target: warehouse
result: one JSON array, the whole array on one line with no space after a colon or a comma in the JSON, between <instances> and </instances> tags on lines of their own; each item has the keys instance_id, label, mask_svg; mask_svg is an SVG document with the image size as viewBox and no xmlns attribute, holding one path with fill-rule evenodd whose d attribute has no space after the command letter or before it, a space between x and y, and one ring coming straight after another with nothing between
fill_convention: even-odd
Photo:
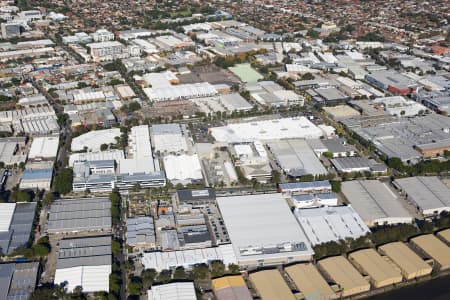
<instances>
[{"instance_id":1,"label":"warehouse","mask_svg":"<svg viewBox=\"0 0 450 300\"><path fill-rule=\"evenodd\" d=\"M273 140L293 138L303 138L307 139L316 138L326 135L322 130L311 122L306 117L302 116L301 117L285 118L269 120L257 121L238 123L231 123L225 126L210 128L209 130L216 141L229 143L250 142L257 140Z\"/></svg>"},{"instance_id":2,"label":"warehouse","mask_svg":"<svg viewBox=\"0 0 450 300\"><path fill-rule=\"evenodd\" d=\"M394 186L398 188L403 194L405 194L408 200L414 203L417 208L421 211L424 216L430 216L439 214L443 211L450 211L450 188L446 185L437 177L410 177L408 178L396 179L394 182Z\"/></svg>"},{"instance_id":3,"label":"warehouse","mask_svg":"<svg viewBox=\"0 0 450 300\"><path fill-rule=\"evenodd\" d=\"M16 164L25 163L26 159L27 159L26 154L20 151L26 144L26 137L18 137L16 138L0 138L0 162L3 162L5 166L12 166Z\"/></svg>"},{"instance_id":4,"label":"warehouse","mask_svg":"<svg viewBox=\"0 0 450 300\"><path fill-rule=\"evenodd\" d=\"M55 284L60 284L67 281L67 290L71 293L77 286L81 286L83 291L88 293L98 291L102 291L109 292L109 276L112 270L111 263L112 259L111 254L111 236L91 236L89 237L73 238L63 239L59 241L57 254L56 271L54 279Z\"/></svg>"},{"instance_id":5,"label":"warehouse","mask_svg":"<svg viewBox=\"0 0 450 300\"><path fill-rule=\"evenodd\" d=\"M328 173L306 141L301 139L293 139L291 140L279 140L267 143L268 149L272 152L279 167L289 176L294 178L309 175L316 176L326 174Z\"/></svg>"},{"instance_id":6,"label":"warehouse","mask_svg":"<svg viewBox=\"0 0 450 300\"><path fill-rule=\"evenodd\" d=\"M29 240L30 235L34 219L36 207L36 202L30 202L28 203L0 203L0 244L1 252L5 254L10 254L17 248L26 244Z\"/></svg>"},{"instance_id":7,"label":"warehouse","mask_svg":"<svg viewBox=\"0 0 450 300\"><path fill-rule=\"evenodd\" d=\"M30 159L43 160L48 159L52 159L56 158L58 150L59 144L59 136L49 136L47 137L35 137L32 142L28 157Z\"/></svg>"},{"instance_id":8,"label":"warehouse","mask_svg":"<svg viewBox=\"0 0 450 300\"><path fill-rule=\"evenodd\" d=\"M194 249L164 252L143 252L142 263L145 269L154 269L159 272L165 269L173 269L180 266L190 270L194 265L203 263L208 264L213 261L220 260L226 265L232 264L236 264L236 258L231 244L225 244L217 247L213 247L201 249Z\"/></svg>"},{"instance_id":9,"label":"warehouse","mask_svg":"<svg viewBox=\"0 0 450 300\"><path fill-rule=\"evenodd\" d=\"M445 270L450 268L450 247L443 242L432 234L425 234L427 235L422 235L411 239L410 242L412 245L428 258L432 258L437 264L441 270Z\"/></svg>"},{"instance_id":10,"label":"warehouse","mask_svg":"<svg viewBox=\"0 0 450 300\"><path fill-rule=\"evenodd\" d=\"M379 247L378 250L381 254L385 255L399 267L401 271L404 278L408 280L431 274L432 270L431 266L427 264L427 263L405 244L401 242L392 242Z\"/></svg>"},{"instance_id":11,"label":"warehouse","mask_svg":"<svg viewBox=\"0 0 450 300\"><path fill-rule=\"evenodd\" d=\"M184 154L179 156L169 155L164 157L163 162L166 174L167 179L174 184L180 183L184 185L194 182L200 181L203 179L202 170L199 159L197 154L189 155Z\"/></svg>"},{"instance_id":12,"label":"warehouse","mask_svg":"<svg viewBox=\"0 0 450 300\"><path fill-rule=\"evenodd\" d=\"M88 162L92 161L113 160L117 162L121 159L125 158L123 150L113 149L105 151L97 152L75 153L74 153L70 155L69 162L69 167L73 167L74 163L77 162L82 162L86 161Z\"/></svg>"},{"instance_id":13,"label":"warehouse","mask_svg":"<svg viewBox=\"0 0 450 300\"><path fill-rule=\"evenodd\" d=\"M9 300L16 300L29 299L35 289L38 277L39 266L39 262L29 262L27 263L4 263L0 264L0 299Z\"/></svg>"},{"instance_id":14,"label":"warehouse","mask_svg":"<svg viewBox=\"0 0 450 300\"><path fill-rule=\"evenodd\" d=\"M443 230L438 233L438 236L442 239L450 246L450 229L445 229L447 230Z\"/></svg>"},{"instance_id":15,"label":"warehouse","mask_svg":"<svg viewBox=\"0 0 450 300\"><path fill-rule=\"evenodd\" d=\"M207 97L216 95L218 93L214 86L205 81L201 83L183 84L170 86L166 87L152 88L144 88L143 90L151 102L165 101L180 100L186 99L185 100L196 98Z\"/></svg>"},{"instance_id":16,"label":"warehouse","mask_svg":"<svg viewBox=\"0 0 450 300\"><path fill-rule=\"evenodd\" d=\"M337 193L319 193L317 194L298 194L290 196L290 201L294 207L299 208L308 208L324 206L337 206L338 202Z\"/></svg>"},{"instance_id":17,"label":"warehouse","mask_svg":"<svg viewBox=\"0 0 450 300\"><path fill-rule=\"evenodd\" d=\"M185 133L187 130L185 126L180 124L156 124L151 126L151 135L154 148L154 151L161 155L166 154L179 154L188 151L188 147L186 138Z\"/></svg>"},{"instance_id":18,"label":"warehouse","mask_svg":"<svg viewBox=\"0 0 450 300\"><path fill-rule=\"evenodd\" d=\"M152 147L150 140L150 134L148 125L141 125L132 127L129 137L129 143L130 153L134 159L153 158Z\"/></svg>"},{"instance_id":19,"label":"warehouse","mask_svg":"<svg viewBox=\"0 0 450 300\"><path fill-rule=\"evenodd\" d=\"M328 115L328 116L336 121L340 121L342 120L360 116L361 114L356 110L350 106L348 105L339 105L335 106L323 107L323 109Z\"/></svg>"},{"instance_id":20,"label":"warehouse","mask_svg":"<svg viewBox=\"0 0 450 300\"><path fill-rule=\"evenodd\" d=\"M336 207L324 207L304 209L296 209L294 213L304 232L313 246L332 241L344 240L348 238L352 238L355 239L371 232L358 214L353 209L351 206L338 206Z\"/></svg>"},{"instance_id":21,"label":"warehouse","mask_svg":"<svg viewBox=\"0 0 450 300\"><path fill-rule=\"evenodd\" d=\"M373 249L363 249L352 253L348 255L349 260L359 269L365 274L369 275L371 282L375 288L379 288L384 287L398 283L402 281L402 277L401 272L396 269L379 254Z\"/></svg>"},{"instance_id":22,"label":"warehouse","mask_svg":"<svg viewBox=\"0 0 450 300\"><path fill-rule=\"evenodd\" d=\"M276 268L272 270L265 270L250 274L249 277L251 282L261 299L262 300L295 300L295 297L286 283L280 273Z\"/></svg>"},{"instance_id":23,"label":"warehouse","mask_svg":"<svg viewBox=\"0 0 450 300\"><path fill-rule=\"evenodd\" d=\"M323 88L315 89L314 92L318 95L312 98L314 99L314 100L322 104L327 105L333 105L342 104L351 99L350 98L350 97L343 93L339 90L337 88L331 87L329 88Z\"/></svg>"},{"instance_id":24,"label":"warehouse","mask_svg":"<svg viewBox=\"0 0 450 300\"><path fill-rule=\"evenodd\" d=\"M366 292L370 290L370 284L366 280L352 265L345 257L341 256L336 256L334 257L327 258L320 260L317 264L318 268L322 271L324 275L328 276L330 280L334 282L340 286L342 290L342 297L346 297Z\"/></svg>"},{"instance_id":25,"label":"warehouse","mask_svg":"<svg viewBox=\"0 0 450 300\"><path fill-rule=\"evenodd\" d=\"M285 269L286 272L293 281L299 290L302 294L304 299L308 300L311 299L334 299L338 297L336 294L319 272L313 264L310 263L306 264L298 264L287 267Z\"/></svg>"},{"instance_id":26,"label":"warehouse","mask_svg":"<svg viewBox=\"0 0 450 300\"><path fill-rule=\"evenodd\" d=\"M99 152L102 144L116 144L116 137L120 137L121 133L119 128L111 128L113 129L108 129L92 131L81 135L72 139L72 143L71 148L72 151L83 151L86 147L88 151Z\"/></svg>"},{"instance_id":27,"label":"warehouse","mask_svg":"<svg viewBox=\"0 0 450 300\"><path fill-rule=\"evenodd\" d=\"M346 198L368 226L372 227L373 226L403 223L412 223L413 218L403 204L400 198L386 183L376 180L356 180L354 181L350 181L342 182L342 192Z\"/></svg>"},{"instance_id":28,"label":"warehouse","mask_svg":"<svg viewBox=\"0 0 450 300\"><path fill-rule=\"evenodd\" d=\"M215 202L216 198L216 194L214 189L209 188L199 190L185 189L177 189L176 193L179 204L190 204L194 206L198 206L210 204Z\"/></svg>"},{"instance_id":29,"label":"warehouse","mask_svg":"<svg viewBox=\"0 0 450 300\"><path fill-rule=\"evenodd\" d=\"M339 173L365 172L376 173L383 173L387 172L387 168L383 163L378 163L374 160L370 160L364 157L340 157L338 158L334 158L330 160L333 165Z\"/></svg>"},{"instance_id":30,"label":"warehouse","mask_svg":"<svg viewBox=\"0 0 450 300\"><path fill-rule=\"evenodd\" d=\"M263 194L259 195L218 197L217 202L232 243L237 260L240 266L254 268L252 267L274 265L290 262L311 260L314 253L307 238L291 212L286 202L280 194Z\"/></svg>"},{"instance_id":31,"label":"warehouse","mask_svg":"<svg viewBox=\"0 0 450 300\"><path fill-rule=\"evenodd\" d=\"M26 169L23 173L19 185L19 189L33 189L46 190L50 190L53 174L53 169L38 169L34 170L30 169Z\"/></svg>"},{"instance_id":32,"label":"warehouse","mask_svg":"<svg viewBox=\"0 0 450 300\"><path fill-rule=\"evenodd\" d=\"M140 216L135 217L130 217L126 219L126 243L134 247L141 248L154 248L156 243L154 222L152 217Z\"/></svg>"},{"instance_id":33,"label":"warehouse","mask_svg":"<svg viewBox=\"0 0 450 300\"><path fill-rule=\"evenodd\" d=\"M392 115L399 117L406 117L415 116L426 111L426 107L421 104L417 102L412 100L408 100L402 96L394 96L388 97L377 98L371 101L375 104L382 104L386 112Z\"/></svg>"},{"instance_id":34,"label":"warehouse","mask_svg":"<svg viewBox=\"0 0 450 300\"><path fill-rule=\"evenodd\" d=\"M327 180L323 181L302 182L286 183L281 183L278 187L278 191L282 193L287 195L299 193L327 193L332 191L331 183Z\"/></svg>"},{"instance_id":35,"label":"warehouse","mask_svg":"<svg viewBox=\"0 0 450 300\"><path fill-rule=\"evenodd\" d=\"M408 77L395 71L388 70L384 71L380 71L374 72L365 75L365 79L377 87L381 89L387 90L392 93L396 95L404 95L409 94L415 91L416 82Z\"/></svg>"},{"instance_id":36,"label":"warehouse","mask_svg":"<svg viewBox=\"0 0 450 300\"><path fill-rule=\"evenodd\" d=\"M107 198L82 198L78 199L63 199L55 200L50 207L48 225L48 233L66 233L75 232L96 231L107 232L111 231L111 214L110 210L111 206L111 201Z\"/></svg>"},{"instance_id":37,"label":"warehouse","mask_svg":"<svg viewBox=\"0 0 450 300\"><path fill-rule=\"evenodd\" d=\"M196 291L193 282L176 282L172 283L159 285L153 285L150 290L147 291L148 300L197 300Z\"/></svg>"},{"instance_id":38,"label":"warehouse","mask_svg":"<svg viewBox=\"0 0 450 300\"><path fill-rule=\"evenodd\" d=\"M212 280L212 287L217 300L251 300L253 299L247 287L246 283L241 275L236 275L234 276L228 276L217 278Z\"/></svg>"}]
</instances>

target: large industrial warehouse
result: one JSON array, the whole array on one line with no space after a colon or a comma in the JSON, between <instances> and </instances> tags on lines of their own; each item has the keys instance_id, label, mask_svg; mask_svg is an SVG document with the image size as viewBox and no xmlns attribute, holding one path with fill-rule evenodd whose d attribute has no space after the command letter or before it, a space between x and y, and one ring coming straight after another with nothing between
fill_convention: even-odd
<instances>
[{"instance_id":1,"label":"large industrial warehouse","mask_svg":"<svg viewBox=\"0 0 450 300\"><path fill-rule=\"evenodd\" d=\"M336 256L334 257L326 258L319 261L317 265L321 271L329 277L329 279L338 284L342 289L342 296L345 297L369 291L370 289L370 285L368 281L359 273L345 257L341 256Z\"/></svg>"},{"instance_id":2,"label":"large industrial warehouse","mask_svg":"<svg viewBox=\"0 0 450 300\"><path fill-rule=\"evenodd\" d=\"M427 263L412 250L408 246L401 242L392 242L379 247L379 252L385 255L399 267L402 273L403 277L408 280L431 274L432 268Z\"/></svg>"},{"instance_id":3,"label":"large industrial warehouse","mask_svg":"<svg viewBox=\"0 0 450 300\"><path fill-rule=\"evenodd\" d=\"M413 202L422 213L426 216L435 215L440 213L443 211L450 211L450 188L446 185L437 177L411 177L407 178L396 179L393 184L405 194L408 200Z\"/></svg>"},{"instance_id":4,"label":"large industrial warehouse","mask_svg":"<svg viewBox=\"0 0 450 300\"><path fill-rule=\"evenodd\" d=\"M374 287L379 288L394 284L402 281L402 277L401 272L390 264L379 254L373 249L363 249L349 254L349 260L353 262L355 266L362 270L362 274L368 274Z\"/></svg>"},{"instance_id":5,"label":"large industrial warehouse","mask_svg":"<svg viewBox=\"0 0 450 300\"><path fill-rule=\"evenodd\" d=\"M413 217L409 213L402 203L398 196L387 186L387 184L377 180L356 180L354 181L347 181L342 183L342 191L344 195L368 226L374 226L387 224L410 223L413 221Z\"/></svg>"},{"instance_id":6,"label":"large industrial warehouse","mask_svg":"<svg viewBox=\"0 0 450 300\"><path fill-rule=\"evenodd\" d=\"M420 251L426 256L433 259L439 266L441 270L445 270L450 268L450 247L443 242L431 233L426 235L422 235L411 239L410 241L413 246Z\"/></svg>"},{"instance_id":7,"label":"large industrial warehouse","mask_svg":"<svg viewBox=\"0 0 450 300\"><path fill-rule=\"evenodd\" d=\"M235 143L244 142L252 142L256 140L270 140L294 138L319 138L325 134L322 130L311 122L305 117L301 116L301 117L276 119L272 120L257 121L241 123L232 123L225 126L210 128L210 131L213 137L219 142Z\"/></svg>"},{"instance_id":8,"label":"large industrial warehouse","mask_svg":"<svg viewBox=\"0 0 450 300\"><path fill-rule=\"evenodd\" d=\"M309 264L298 264L286 267L285 270L286 272L293 281L305 299L332 299L337 298L336 294L313 264L307 263Z\"/></svg>"},{"instance_id":9,"label":"large industrial warehouse","mask_svg":"<svg viewBox=\"0 0 450 300\"><path fill-rule=\"evenodd\" d=\"M266 270L253 273L249 275L249 278L261 299L262 300L292 300L296 299L286 283L280 273L276 268L272 270Z\"/></svg>"},{"instance_id":10,"label":"large industrial warehouse","mask_svg":"<svg viewBox=\"0 0 450 300\"><path fill-rule=\"evenodd\" d=\"M80 199L65 199L55 200L52 204L50 208L48 224L48 233L55 233L82 232L87 231L100 231L109 232L111 229L111 214L110 210L111 206L111 201L107 198L84 198Z\"/></svg>"},{"instance_id":11,"label":"large industrial warehouse","mask_svg":"<svg viewBox=\"0 0 450 300\"><path fill-rule=\"evenodd\" d=\"M259 195L221 197L217 198L218 205L221 212L232 243L237 260L240 266L247 267L266 266L298 261L307 261L311 260L314 253L306 236L290 210L288 205L280 194L263 194Z\"/></svg>"},{"instance_id":12,"label":"large industrial warehouse","mask_svg":"<svg viewBox=\"0 0 450 300\"><path fill-rule=\"evenodd\" d=\"M347 238L357 238L367 234L371 231L351 206L324 207L304 209L295 209L295 215L303 229L309 240L313 246L332 241L344 240Z\"/></svg>"},{"instance_id":13,"label":"large industrial warehouse","mask_svg":"<svg viewBox=\"0 0 450 300\"><path fill-rule=\"evenodd\" d=\"M292 139L290 140L282 140L272 141L267 144L268 148L273 154L277 163L286 174L291 177L300 177L306 175L312 175L316 176L326 174L328 173L314 152L305 140L301 139Z\"/></svg>"},{"instance_id":14,"label":"large industrial warehouse","mask_svg":"<svg viewBox=\"0 0 450 300\"><path fill-rule=\"evenodd\" d=\"M84 292L109 291L109 276L111 272L111 236L91 236L89 237L63 239L59 241L59 248L57 254L57 260L55 277L54 281L57 285L67 281L67 291L73 291L77 286L81 286Z\"/></svg>"}]
</instances>

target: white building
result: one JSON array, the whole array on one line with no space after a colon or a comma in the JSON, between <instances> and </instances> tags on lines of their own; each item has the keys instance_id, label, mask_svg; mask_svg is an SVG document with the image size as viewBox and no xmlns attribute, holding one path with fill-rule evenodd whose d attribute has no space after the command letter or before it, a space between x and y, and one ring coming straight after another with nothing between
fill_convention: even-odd
<instances>
[{"instance_id":1,"label":"white building","mask_svg":"<svg viewBox=\"0 0 450 300\"><path fill-rule=\"evenodd\" d=\"M151 126L151 134L154 147L155 151L161 154L166 154L170 153L175 154L183 153L189 151L187 141L185 134L186 129L184 125L178 124L157 124Z\"/></svg>"},{"instance_id":2,"label":"white building","mask_svg":"<svg viewBox=\"0 0 450 300\"><path fill-rule=\"evenodd\" d=\"M119 128L113 128L109 129L99 130L89 132L76 137L72 140L71 151L81 151L85 149L85 147L90 151L96 152L100 151L101 144L117 144L116 137L120 137L121 133Z\"/></svg>"},{"instance_id":3,"label":"white building","mask_svg":"<svg viewBox=\"0 0 450 300\"><path fill-rule=\"evenodd\" d=\"M154 269L159 272L163 270L173 269L180 266L190 270L194 265L203 263L207 264L213 261L220 260L226 265L232 264L236 264L236 258L231 244L225 244L217 247L213 247L200 249L194 249L165 252L149 252L143 253L142 262L145 269Z\"/></svg>"},{"instance_id":4,"label":"white building","mask_svg":"<svg viewBox=\"0 0 450 300\"><path fill-rule=\"evenodd\" d=\"M169 155L164 157L163 162L166 174L167 179L173 183L180 183L185 184L193 182L202 180L203 178L201 165L197 154L191 155L184 154L177 156L173 155Z\"/></svg>"},{"instance_id":5,"label":"white building","mask_svg":"<svg viewBox=\"0 0 450 300\"><path fill-rule=\"evenodd\" d=\"M196 293L193 282L177 282L173 283L159 285L154 285L148 292L148 300L196 300L197 298Z\"/></svg>"},{"instance_id":6,"label":"white building","mask_svg":"<svg viewBox=\"0 0 450 300\"><path fill-rule=\"evenodd\" d=\"M104 61L108 61L116 59L125 58L129 56L127 49L124 45L117 41L108 41L106 42L90 43L86 46L90 48L92 58L96 62Z\"/></svg>"},{"instance_id":7,"label":"white building","mask_svg":"<svg viewBox=\"0 0 450 300\"><path fill-rule=\"evenodd\" d=\"M32 142L28 157L30 159L52 159L56 158L59 146L59 136L47 136L45 137L35 137Z\"/></svg>"},{"instance_id":8,"label":"white building","mask_svg":"<svg viewBox=\"0 0 450 300\"><path fill-rule=\"evenodd\" d=\"M257 140L271 140L295 138L305 138L303 139L319 138L324 135L323 131L305 117L299 117L285 118L260 121L251 121L240 123L234 123L219 127L214 127L209 129L213 137L219 142L233 143L244 142L251 142Z\"/></svg>"},{"instance_id":9,"label":"white building","mask_svg":"<svg viewBox=\"0 0 450 300\"><path fill-rule=\"evenodd\" d=\"M162 101L183 100L195 98L207 97L215 95L219 92L210 84L206 82L201 83L183 84L171 86L156 88L144 88L143 90L145 94L146 94L150 101Z\"/></svg>"},{"instance_id":10,"label":"white building","mask_svg":"<svg viewBox=\"0 0 450 300\"><path fill-rule=\"evenodd\" d=\"M391 97L386 97L374 99L372 102L376 104L380 104L384 106L385 111L392 115L401 117L405 117L414 116L424 112L428 109L421 104L415 101L406 99L402 96L393 96Z\"/></svg>"},{"instance_id":11,"label":"white building","mask_svg":"<svg viewBox=\"0 0 450 300\"><path fill-rule=\"evenodd\" d=\"M313 246L332 241L344 240L347 238L353 238L355 239L370 233L370 230L355 210L350 206L344 206L329 207L325 207L305 209L295 209L295 215L301 226Z\"/></svg>"},{"instance_id":12,"label":"white building","mask_svg":"<svg viewBox=\"0 0 450 300\"><path fill-rule=\"evenodd\" d=\"M114 34L111 32L105 29L100 29L95 32L91 34L92 37L95 42L102 42L113 41L114 39Z\"/></svg>"},{"instance_id":13,"label":"white building","mask_svg":"<svg viewBox=\"0 0 450 300\"><path fill-rule=\"evenodd\" d=\"M259 195L221 197L217 198L217 202L230 237L235 255L239 265L243 267L248 267L267 266L294 262L299 261L307 261L311 260L314 253L308 240L283 197L279 194L263 194Z\"/></svg>"}]
</instances>

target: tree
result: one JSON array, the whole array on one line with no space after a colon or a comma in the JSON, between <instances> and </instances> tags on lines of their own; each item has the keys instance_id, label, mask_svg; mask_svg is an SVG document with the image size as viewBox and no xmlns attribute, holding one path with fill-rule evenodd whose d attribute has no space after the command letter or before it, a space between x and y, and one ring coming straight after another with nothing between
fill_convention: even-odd
<instances>
[{"instance_id":1,"label":"tree","mask_svg":"<svg viewBox=\"0 0 450 300\"><path fill-rule=\"evenodd\" d=\"M338 193L341 191L341 182L339 181L331 181L331 185L332 189L333 192Z\"/></svg>"},{"instance_id":2,"label":"tree","mask_svg":"<svg viewBox=\"0 0 450 300\"><path fill-rule=\"evenodd\" d=\"M30 299L37 300L57 300L64 299L66 295L66 293L64 289L64 287L56 285L49 284L45 284L35 289L30 297Z\"/></svg>"},{"instance_id":3,"label":"tree","mask_svg":"<svg viewBox=\"0 0 450 300\"><path fill-rule=\"evenodd\" d=\"M51 249L51 248L48 237L46 236L42 236L32 248L34 256L43 257L47 256Z\"/></svg>"},{"instance_id":4,"label":"tree","mask_svg":"<svg viewBox=\"0 0 450 300\"><path fill-rule=\"evenodd\" d=\"M301 80L312 80L316 78L312 75L314 74L312 74L308 72L309 73L306 73L301 76Z\"/></svg>"},{"instance_id":5,"label":"tree","mask_svg":"<svg viewBox=\"0 0 450 300\"><path fill-rule=\"evenodd\" d=\"M103 144L100 146L100 150L102 151L106 151L108 148L108 144Z\"/></svg>"},{"instance_id":6,"label":"tree","mask_svg":"<svg viewBox=\"0 0 450 300\"><path fill-rule=\"evenodd\" d=\"M172 274L171 270L163 270L159 273L157 281L163 283L167 283L171 280Z\"/></svg>"},{"instance_id":7,"label":"tree","mask_svg":"<svg viewBox=\"0 0 450 300\"><path fill-rule=\"evenodd\" d=\"M72 169L66 168L64 168L59 171L55 177L55 181L54 186L55 191L59 193L60 194L66 194L72 191L73 172Z\"/></svg>"},{"instance_id":8,"label":"tree","mask_svg":"<svg viewBox=\"0 0 450 300\"><path fill-rule=\"evenodd\" d=\"M209 275L209 269L207 265L205 264L198 264L194 266L193 269L192 273L195 280L203 279L207 279Z\"/></svg>"},{"instance_id":9,"label":"tree","mask_svg":"<svg viewBox=\"0 0 450 300\"><path fill-rule=\"evenodd\" d=\"M179 280L182 279L187 279L187 275L185 271L184 267L177 267L174 272L173 275L173 279Z\"/></svg>"},{"instance_id":10,"label":"tree","mask_svg":"<svg viewBox=\"0 0 450 300\"><path fill-rule=\"evenodd\" d=\"M117 240L113 239L111 243L111 248L113 255L115 255L119 254L121 247L121 245Z\"/></svg>"},{"instance_id":11,"label":"tree","mask_svg":"<svg viewBox=\"0 0 450 300\"><path fill-rule=\"evenodd\" d=\"M333 158L333 153L329 151L327 151L323 153L323 156L327 158Z\"/></svg>"},{"instance_id":12,"label":"tree","mask_svg":"<svg viewBox=\"0 0 450 300\"><path fill-rule=\"evenodd\" d=\"M222 261L213 261L210 266L211 268L211 276L214 277L221 277L224 275L225 271L225 266Z\"/></svg>"},{"instance_id":13,"label":"tree","mask_svg":"<svg viewBox=\"0 0 450 300\"><path fill-rule=\"evenodd\" d=\"M129 102L128 109L128 110L132 112L137 111L141 109L141 105L137 102L135 101L130 103Z\"/></svg>"},{"instance_id":14,"label":"tree","mask_svg":"<svg viewBox=\"0 0 450 300\"><path fill-rule=\"evenodd\" d=\"M134 276L129 280L128 285L128 293L131 295L136 296L140 295L141 291L143 287L142 280L141 278L137 276Z\"/></svg>"},{"instance_id":15,"label":"tree","mask_svg":"<svg viewBox=\"0 0 450 300\"><path fill-rule=\"evenodd\" d=\"M146 269L141 272L141 277L143 284L145 290L149 289L153 284L155 281L157 275L157 271L153 269Z\"/></svg>"},{"instance_id":16,"label":"tree","mask_svg":"<svg viewBox=\"0 0 450 300\"><path fill-rule=\"evenodd\" d=\"M31 198L31 197L30 193L27 192L22 190L16 189L15 188L11 194L10 198L12 202L30 202Z\"/></svg>"},{"instance_id":17,"label":"tree","mask_svg":"<svg viewBox=\"0 0 450 300\"><path fill-rule=\"evenodd\" d=\"M121 278L119 274L117 273L111 273L109 277L109 289L111 293L119 294L120 293L121 283Z\"/></svg>"},{"instance_id":18,"label":"tree","mask_svg":"<svg viewBox=\"0 0 450 300\"><path fill-rule=\"evenodd\" d=\"M272 170L271 174L272 176L272 182L276 183L280 183L281 181L281 176L280 172L276 170Z\"/></svg>"},{"instance_id":19,"label":"tree","mask_svg":"<svg viewBox=\"0 0 450 300\"><path fill-rule=\"evenodd\" d=\"M238 274L240 273L240 269L238 265L232 263L228 265L228 269L231 274Z\"/></svg>"},{"instance_id":20,"label":"tree","mask_svg":"<svg viewBox=\"0 0 450 300\"><path fill-rule=\"evenodd\" d=\"M43 205L46 206L50 206L54 199L54 197L53 193L46 193L43 199Z\"/></svg>"}]
</instances>

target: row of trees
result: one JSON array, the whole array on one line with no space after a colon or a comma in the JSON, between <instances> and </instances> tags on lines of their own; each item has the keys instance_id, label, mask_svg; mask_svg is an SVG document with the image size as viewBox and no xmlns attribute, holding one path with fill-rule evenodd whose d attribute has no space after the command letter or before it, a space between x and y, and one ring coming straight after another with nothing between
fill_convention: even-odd
<instances>
[{"instance_id":1,"label":"row of trees","mask_svg":"<svg viewBox=\"0 0 450 300\"><path fill-rule=\"evenodd\" d=\"M402 162L400 158L393 157L386 160L386 163L389 167L409 176L433 175L444 173L450 171L450 161L428 160L421 161L414 165L406 165Z\"/></svg>"}]
</instances>

